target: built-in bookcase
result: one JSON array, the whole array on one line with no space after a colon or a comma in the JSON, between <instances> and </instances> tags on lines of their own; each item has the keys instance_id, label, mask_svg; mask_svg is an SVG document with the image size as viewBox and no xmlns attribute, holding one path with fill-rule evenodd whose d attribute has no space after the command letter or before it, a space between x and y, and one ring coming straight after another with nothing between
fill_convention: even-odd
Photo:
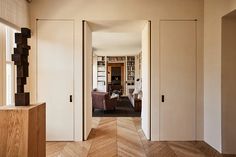
<instances>
[{"instance_id":1,"label":"built-in bookcase","mask_svg":"<svg viewBox=\"0 0 236 157\"><path fill-rule=\"evenodd\" d=\"M138 57L139 61L139 76L141 80L142 76L142 53L143 52L139 53Z\"/></svg>"},{"instance_id":2,"label":"built-in bookcase","mask_svg":"<svg viewBox=\"0 0 236 157\"><path fill-rule=\"evenodd\" d=\"M107 91L108 81L107 66L108 63L124 63L125 67L125 73L124 71L125 79L125 84L123 84L124 94L126 94L126 96L129 92L129 90L133 90L135 87L135 79L138 77L136 76L141 70L141 52L139 55L135 56L96 56L94 62L96 65L94 70L98 70L96 71L98 72L94 73L94 79L97 86L94 86L94 88L96 88L100 91Z\"/></svg>"},{"instance_id":3,"label":"built-in bookcase","mask_svg":"<svg viewBox=\"0 0 236 157\"><path fill-rule=\"evenodd\" d=\"M129 91L133 91L135 87L135 56L127 56L126 59L127 78L126 83L126 93L127 95L131 92Z\"/></svg>"},{"instance_id":4,"label":"built-in bookcase","mask_svg":"<svg viewBox=\"0 0 236 157\"><path fill-rule=\"evenodd\" d=\"M97 59L97 89L100 91L106 91L106 79L107 81L106 76L106 57L104 56L98 56Z\"/></svg>"},{"instance_id":5,"label":"built-in bookcase","mask_svg":"<svg viewBox=\"0 0 236 157\"><path fill-rule=\"evenodd\" d=\"M110 63L122 63L126 61L126 57L124 56L117 56L119 57L115 56L107 56L107 62Z\"/></svg>"},{"instance_id":6,"label":"built-in bookcase","mask_svg":"<svg viewBox=\"0 0 236 157\"><path fill-rule=\"evenodd\" d=\"M127 56L127 84L130 85L134 85L135 81L135 56Z\"/></svg>"}]
</instances>

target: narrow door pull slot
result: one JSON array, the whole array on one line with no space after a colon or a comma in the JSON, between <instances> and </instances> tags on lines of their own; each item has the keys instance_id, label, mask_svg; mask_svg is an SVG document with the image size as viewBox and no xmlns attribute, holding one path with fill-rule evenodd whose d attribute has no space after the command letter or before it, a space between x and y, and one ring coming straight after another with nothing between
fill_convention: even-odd
<instances>
[{"instance_id":1,"label":"narrow door pull slot","mask_svg":"<svg viewBox=\"0 0 236 157\"><path fill-rule=\"evenodd\" d=\"M70 95L70 102L72 102L72 95Z\"/></svg>"},{"instance_id":2,"label":"narrow door pull slot","mask_svg":"<svg viewBox=\"0 0 236 157\"><path fill-rule=\"evenodd\" d=\"M162 98L162 102L166 101L165 100L165 98L163 94L161 100Z\"/></svg>"}]
</instances>

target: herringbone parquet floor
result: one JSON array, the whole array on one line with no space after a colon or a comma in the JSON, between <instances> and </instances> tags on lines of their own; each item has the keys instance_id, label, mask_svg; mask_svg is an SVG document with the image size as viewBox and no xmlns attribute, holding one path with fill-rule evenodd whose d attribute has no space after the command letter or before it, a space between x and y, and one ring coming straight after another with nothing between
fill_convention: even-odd
<instances>
[{"instance_id":1,"label":"herringbone parquet floor","mask_svg":"<svg viewBox=\"0 0 236 157\"><path fill-rule=\"evenodd\" d=\"M93 118L93 128L94 128L91 132L88 140L83 142L47 142L47 157L118 157L116 156L123 157L224 157L210 147L204 142L153 142L146 140L140 126L140 118L124 117L105 117L101 118Z\"/></svg>"}]
</instances>

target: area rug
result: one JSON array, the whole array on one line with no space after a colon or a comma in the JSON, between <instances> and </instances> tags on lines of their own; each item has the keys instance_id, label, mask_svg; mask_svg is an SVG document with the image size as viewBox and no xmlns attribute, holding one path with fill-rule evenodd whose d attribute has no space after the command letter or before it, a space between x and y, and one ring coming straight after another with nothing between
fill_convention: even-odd
<instances>
[{"instance_id":1,"label":"area rug","mask_svg":"<svg viewBox=\"0 0 236 157\"><path fill-rule=\"evenodd\" d=\"M94 112L93 113L93 117L139 117L141 116L141 112L135 112L129 99L127 98L129 97L121 97L118 102L117 107L116 105L116 110L109 111L105 111L97 109L96 108Z\"/></svg>"}]
</instances>

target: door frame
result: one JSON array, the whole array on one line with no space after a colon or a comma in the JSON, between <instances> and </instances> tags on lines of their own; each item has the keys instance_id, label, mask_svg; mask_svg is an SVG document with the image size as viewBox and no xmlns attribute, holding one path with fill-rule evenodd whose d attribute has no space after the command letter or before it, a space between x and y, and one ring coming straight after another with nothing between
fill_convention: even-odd
<instances>
[{"instance_id":1,"label":"door frame","mask_svg":"<svg viewBox=\"0 0 236 157\"><path fill-rule=\"evenodd\" d=\"M85 115L84 111L85 107L84 93L85 89L84 83L85 69L84 58L85 60L85 35L84 30L85 32L84 24L85 22L89 22L89 20L85 20L85 19L81 21L82 27L82 140L85 141L84 137L85 131ZM149 59L150 63L149 64L149 75L150 81L149 79L150 88L149 102L149 114L150 112L149 119L150 119L149 124L150 139L147 140L153 141L152 140L152 121L152 113L151 108L152 110L152 106L151 102L152 102L151 96L152 92L151 90L152 80L151 76L152 66L151 67L152 63L151 61L152 55L152 34L151 36L152 30L152 24L151 20L143 20L147 22L148 22L150 26L149 31L149 35L150 40L149 47ZM104 21L108 21L110 20L106 20ZM124 64L125 66L127 65L125 64ZM93 74L94 73L90 74L93 75ZM121 20L116 20L119 21ZM114 21L116 21L115 19Z\"/></svg>"}]
</instances>

